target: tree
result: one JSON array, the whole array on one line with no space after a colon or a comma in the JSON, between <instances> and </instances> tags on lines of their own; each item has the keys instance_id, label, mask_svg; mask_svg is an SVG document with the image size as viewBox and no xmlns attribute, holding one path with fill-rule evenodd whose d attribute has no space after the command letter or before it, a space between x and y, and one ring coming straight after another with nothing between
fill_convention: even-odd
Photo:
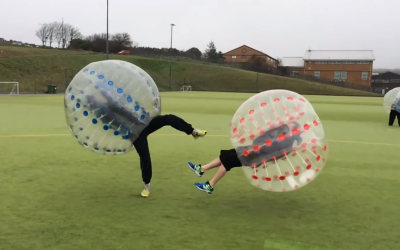
<instances>
[{"instance_id":1,"label":"tree","mask_svg":"<svg viewBox=\"0 0 400 250\"><path fill-rule=\"evenodd\" d=\"M78 28L75 27L71 25L68 26L67 34L68 40L67 40L69 44L73 41L71 40L78 39L82 39L83 37L81 33Z\"/></svg>"},{"instance_id":2,"label":"tree","mask_svg":"<svg viewBox=\"0 0 400 250\"><path fill-rule=\"evenodd\" d=\"M218 53L218 59L223 58L223 54L220 50Z\"/></svg>"},{"instance_id":3,"label":"tree","mask_svg":"<svg viewBox=\"0 0 400 250\"><path fill-rule=\"evenodd\" d=\"M56 38L57 27L57 23L55 22L48 24L48 33L49 47L53 46L52 45L52 44Z\"/></svg>"},{"instance_id":4,"label":"tree","mask_svg":"<svg viewBox=\"0 0 400 250\"><path fill-rule=\"evenodd\" d=\"M277 58L277 65L278 73L281 75L287 75L288 73L288 68L284 66L283 67L282 60L281 58Z\"/></svg>"},{"instance_id":5,"label":"tree","mask_svg":"<svg viewBox=\"0 0 400 250\"><path fill-rule=\"evenodd\" d=\"M55 29L54 33L55 31L55 41L57 42L58 46L59 49L61 44L63 38L62 37L63 34L62 33L63 31L62 30L63 26L62 23L58 22L54 22Z\"/></svg>"},{"instance_id":6,"label":"tree","mask_svg":"<svg viewBox=\"0 0 400 250\"><path fill-rule=\"evenodd\" d=\"M207 58L207 59L212 60L218 59L218 55L216 47L213 41L212 41L207 45L207 49L205 51Z\"/></svg>"},{"instance_id":7,"label":"tree","mask_svg":"<svg viewBox=\"0 0 400 250\"><path fill-rule=\"evenodd\" d=\"M122 50L125 50L131 48L133 44L133 42L129 34L127 33L119 33L112 35L110 41L111 46L110 47L110 52L117 53Z\"/></svg>"},{"instance_id":8,"label":"tree","mask_svg":"<svg viewBox=\"0 0 400 250\"><path fill-rule=\"evenodd\" d=\"M41 40L43 48L46 44L48 39L49 33L49 24L45 23L46 24L42 24L40 28L35 33L37 37Z\"/></svg>"},{"instance_id":9,"label":"tree","mask_svg":"<svg viewBox=\"0 0 400 250\"><path fill-rule=\"evenodd\" d=\"M266 64L266 60L264 58L256 56L257 55L252 55L249 61L249 64L255 67L260 68L268 66Z\"/></svg>"},{"instance_id":10,"label":"tree","mask_svg":"<svg viewBox=\"0 0 400 250\"><path fill-rule=\"evenodd\" d=\"M280 66L282 66L282 59L281 58L277 58L277 64L278 68Z\"/></svg>"},{"instance_id":11,"label":"tree","mask_svg":"<svg viewBox=\"0 0 400 250\"><path fill-rule=\"evenodd\" d=\"M185 55L189 57L198 59L202 56L202 52L197 48L193 47L191 48L185 52Z\"/></svg>"},{"instance_id":12,"label":"tree","mask_svg":"<svg viewBox=\"0 0 400 250\"><path fill-rule=\"evenodd\" d=\"M53 33L54 40L58 43L58 48L62 47L63 48L67 48L73 39L82 39L83 37L78 28L75 27L67 23L54 22L52 23L54 35Z\"/></svg>"}]
</instances>

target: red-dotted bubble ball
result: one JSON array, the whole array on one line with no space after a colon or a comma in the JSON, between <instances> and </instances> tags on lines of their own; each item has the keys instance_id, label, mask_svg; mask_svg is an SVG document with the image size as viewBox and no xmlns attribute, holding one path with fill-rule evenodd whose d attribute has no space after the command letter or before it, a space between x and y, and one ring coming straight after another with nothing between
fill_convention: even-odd
<instances>
[{"instance_id":1,"label":"red-dotted bubble ball","mask_svg":"<svg viewBox=\"0 0 400 250\"><path fill-rule=\"evenodd\" d=\"M269 90L258 94L246 100L237 110L230 123L230 139L235 152L243 167L244 174L252 185L267 191L282 192L282 190L291 191L306 186L316 178L322 171L327 162L329 149L322 122L312 105L303 95L287 90Z\"/></svg>"}]
</instances>

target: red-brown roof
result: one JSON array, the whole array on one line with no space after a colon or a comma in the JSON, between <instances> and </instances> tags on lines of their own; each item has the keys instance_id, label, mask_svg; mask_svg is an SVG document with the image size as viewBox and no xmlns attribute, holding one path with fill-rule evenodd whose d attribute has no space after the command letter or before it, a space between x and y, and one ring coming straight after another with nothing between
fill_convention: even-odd
<instances>
[{"instance_id":1,"label":"red-brown roof","mask_svg":"<svg viewBox=\"0 0 400 250\"><path fill-rule=\"evenodd\" d=\"M272 57L267 54L265 54L265 53L255 49L251 47L246 45L241 45L243 46L240 46L236 48L224 53L224 55L237 49L245 46L246 47L258 52L266 56L267 56L272 59L276 61L276 59Z\"/></svg>"}]
</instances>

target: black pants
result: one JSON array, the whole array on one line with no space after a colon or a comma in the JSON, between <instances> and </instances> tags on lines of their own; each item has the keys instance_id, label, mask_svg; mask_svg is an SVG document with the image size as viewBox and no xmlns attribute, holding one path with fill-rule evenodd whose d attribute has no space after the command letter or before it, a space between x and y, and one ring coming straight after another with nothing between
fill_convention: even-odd
<instances>
[{"instance_id":1,"label":"black pants","mask_svg":"<svg viewBox=\"0 0 400 250\"><path fill-rule=\"evenodd\" d=\"M399 112L395 110L391 110L389 117L389 125L392 126L397 116L398 123L400 127L400 114Z\"/></svg>"},{"instance_id":2,"label":"black pants","mask_svg":"<svg viewBox=\"0 0 400 250\"><path fill-rule=\"evenodd\" d=\"M134 142L133 144L140 158L140 165L142 173L142 178L144 183L149 184L152 177L152 166L150 152L149 150L147 136L165 126L170 126L189 135L191 135L194 129L191 124L189 124L181 118L174 115L162 115L157 117L153 119L147 127L143 130L139 136Z\"/></svg>"}]
</instances>

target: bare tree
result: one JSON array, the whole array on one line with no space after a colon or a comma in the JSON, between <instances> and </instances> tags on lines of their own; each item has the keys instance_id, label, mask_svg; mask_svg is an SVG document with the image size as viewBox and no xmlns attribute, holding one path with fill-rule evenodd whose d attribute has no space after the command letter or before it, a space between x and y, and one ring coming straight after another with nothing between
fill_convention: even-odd
<instances>
[{"instance_id":1,"label":"bare tree","mask_svg":"<svg viewBox=\"0 0 400 250\"><path fill-rule=\"evenodd\" d=\"M64 23L61 28L61 34L62 40L61 38L62 44L62 48L67 48L73 39L82 39L83 37L79 29L67 23Z\"/></svg>"},{"instance_id":2,"label":"bare tree","mask_svg":"<svg viewBox=\"0 0 400 250\"><path fill-rule=\"evenodd\" d=\"M58 44L58 47L59 49L62 41L62 30L63 26L62 23L58 22L55 22L55 26L54 30L55 34L55 40Z\"/></svg>"},{"instance_id":3,"label":"bare tree","mask_svg":"<svg viewBox=\"0 0 400 250\"><path fill-rule=\"evenodd\" d=\"M46 24L42 24L40 28L35 32L36 36L42 41L43 48L45 46L49 37L49 24L45 23Z\"/></svg>"},{"instance_id":4,"label":"bare tree","mask_svg":"<svg viewBox=\"0 0 400 250\"><path fill-rule=\"evenodd\" d=\"M49 46L51 47L53 42L55 41L56 37L57 27L57 23L55 22L48 24L48 34Z\"/></svg>"},{"instance_id":5,"label":"bare tree","mask_svg":"<svg viewBox=\"0 0 400 250\"><path fill-rule=\"evenodd\" d=\"M280 66L282 66L282 59L278 57L277 60L277 64L278 68Z\"/></svg>"}]
</instances>

